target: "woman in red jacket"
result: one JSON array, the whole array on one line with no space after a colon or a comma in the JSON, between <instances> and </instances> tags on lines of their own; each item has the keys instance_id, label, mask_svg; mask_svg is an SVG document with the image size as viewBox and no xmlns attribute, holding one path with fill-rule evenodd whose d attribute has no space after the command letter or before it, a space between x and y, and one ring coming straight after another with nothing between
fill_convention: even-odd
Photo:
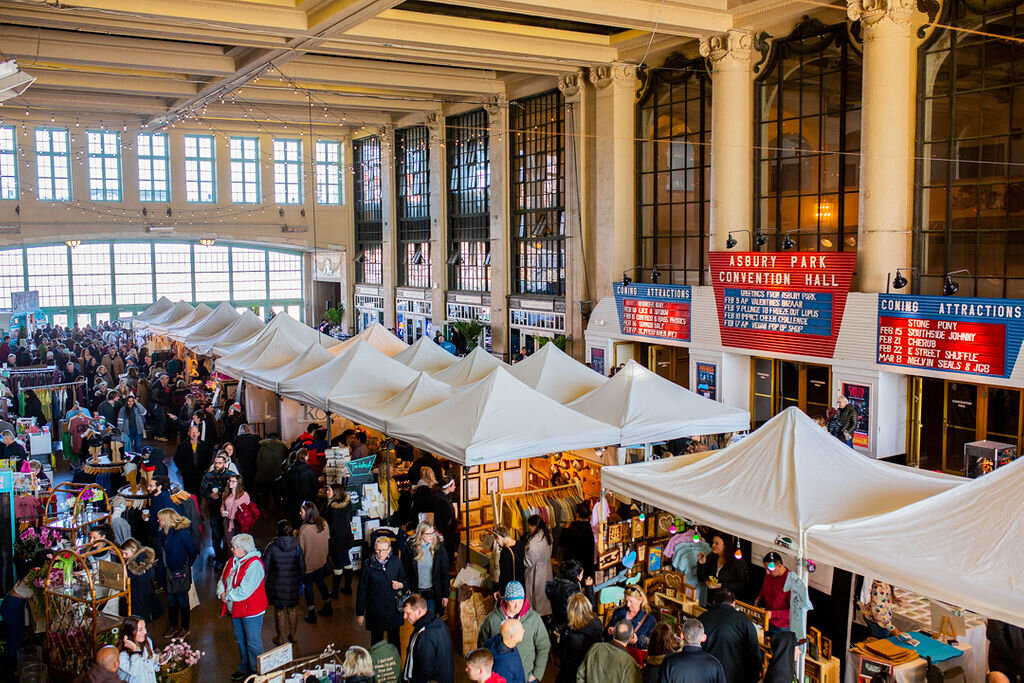
<instances>
[{"instance_id":1,"label":"woman in red jacket","mask_svg":"<svg viewBox=\"0 0 1024 683\"><path fill-rule=\"evenodd\" d=\"M251 534L238 534L231 541L232 556L227 563L217 587L217 597L223 601L221 615L230 614L241 659L238 671L232 676L232 680L242 680L257 672L257 657L264 652L261 633L263 617L268 604L265 588L265 570Z\"/></svg>"}]
</instances>

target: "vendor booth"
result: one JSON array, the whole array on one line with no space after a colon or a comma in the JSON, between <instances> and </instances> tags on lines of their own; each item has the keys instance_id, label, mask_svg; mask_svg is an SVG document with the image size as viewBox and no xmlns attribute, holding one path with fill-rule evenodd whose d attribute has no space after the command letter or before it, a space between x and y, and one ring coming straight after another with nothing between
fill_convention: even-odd
<instances>
[{"instance_id":1,"label":"vendor booth","mask_svg":"<svg viewBox=\"0 0 1024 683\"><path fill-rule=\"evenodd\" d=\"M155 320L175 307L175 303L166 297L161 296L156 302L140 313L132 317L130 321L138 329L138 323L146 323Z\"/></svg>"},{"instance_id":2,"label":"vendor booth","mask_svg":"<svg viewBox=\"0 0 1024 683\"><path fill-rule=\"evenodd\" d=\"M182 342L190 338L216 335L229 327L239 318L239 313L227 302L221 302L211 313L198 319L193 319L192 323L184 326L176 326L172 329L168 330L167 335L170 339L176 342Z\"/></svg>"},{"instance_id":3,"label":"vendor booth","mask_svg":"<svg viewBox=\"0 0 1024 683\"><path fill-rule=\"evenodd\" d=\"M170 333L187 328L202 321L212 313L212 309L204 303L199 303L188 315L176 320L159 323L153 323L148 326L148 332L155 336L164 336L171 340Z\"/></svg>"},{"instance_id":4,"label":"vendor booth","mask_svg":"<svg viewBox=\"0 0 1024 683\"><path fill-rule=\"evenodd\" d=\"M407 347L393 356L394 359L415 370L430 373L437 373L449 367L457 362L459 358L450 353L427 337L422 337L412 345Z\"/></svg>"},{"instance_id":5,"label":"vendor booth","mask_svg":"<svg viewBox=\"0 0 1024 683\"><path fill-rule=\"evenodd\" d=\"M458 387L467 385L482 379L497 367L504 367L507 371L511 367L489 354L482 346L477 346L467 355L445 369L431 375L436 379L452 386Z\"/></svg>"},{"instance_id":6,"label":"vendor booth","mask_svg":"<svg viewBox=\"0 0 1024 683\"><path fill-rule=\"evenodd\" d=\"M547 343L538 351L524 360L513 364L509 371L513 376L540 393L563 404L567 404L600 387L607 382L607 378L573 359L553 343Z\"/></svg>"},{"instance_id":7,"label":"vendor booth","mask_svg":"<svg viewBox=\"0 0 1024 683\"><path fill-rule=\"evenodd\" d=\"M186 348L199 355L212 355L215 344L233 345L253 338L263 330L265 325L252 311L247 309L240 314L229 326L220 331L209 333L205 331L191 334L184 340Z\"/></svg>"}]
</instances>

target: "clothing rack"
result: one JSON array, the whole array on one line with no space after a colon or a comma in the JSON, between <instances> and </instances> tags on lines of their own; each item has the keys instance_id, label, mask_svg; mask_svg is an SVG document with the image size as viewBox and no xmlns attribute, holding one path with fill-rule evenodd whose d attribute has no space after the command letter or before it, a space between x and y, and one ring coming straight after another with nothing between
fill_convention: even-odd
<instances>
[{"instance_id":1,"label":"clothing rack","mask_svg":"<svg viewBox=\"0 0 1024 683\"><path fill-rule=\"evenodd\" d=\"M19 386L18 390L20 394L30 390L50 390L87 384L85 379L72 382L46 384L23 387Z\"/></svg>"},{"instance_id":2,"label":"clothing rack","mask_svg":"<svg viewBox=\"0 0 1024 683\"><path fill-rule=\"evenodd\" d=\"M528 496L543 495L549 494L553 492L563 492L567 495L576 494L581 498L585 498L582 489L582 485L579 481L575 481L569 484L511 493L503 493L497 492L493 494L492 501L494 508L494 516L496 524L500 524L502 519L502 511L505 504L512 500ZM558 497L567 497L562 495L557 496Z\"/></svg>"}]
</instances>

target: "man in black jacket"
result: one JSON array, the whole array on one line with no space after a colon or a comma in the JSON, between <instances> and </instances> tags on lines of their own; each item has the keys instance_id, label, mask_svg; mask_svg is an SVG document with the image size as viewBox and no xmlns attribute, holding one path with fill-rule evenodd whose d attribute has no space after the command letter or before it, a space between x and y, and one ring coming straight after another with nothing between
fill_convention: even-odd
<instances>
[{"instance_id":1,"label":"man in black jacket","mask_svg":"<svg viewBox=\"0 0 1024 683\"><path fill-rule=\"evenodd\" d=\"M202 478L211 463L212 451L210 445L200 440L199 436L200 432L199 427L192 425L188 432L188 438L179 445L174 456L174 460L182 480L184 491L199 495Z\"/></svg>"},{"instance_id":2,"label":"man in black jacket","mask_svg":"<svg viewBox=\"0 0 1024 683\"><path fill-rule=\"evenodd\" d=\"M760 677L762 657L756 630L752 622L735 608L735 597L730 589L724 587L712 594L712 607L698 618L703 625L706 636L702 649L713 655L722 665L725 675L726 683L756 683Z\"/></svg>"},{"instance_id":3,"label":"man in black jacket","mask_svg":"<svg viewBox=\"0 0 1024 683\"><path fill-rule=\"evenodd\" d=\"M451 637L446 624L427 608L426 600L417 593L404 600L403 615L405 619L414 628L408 645L402 679L404 683L454 683L454 658Z\"/></svg>"},{"instance_id":4,"label":"man in black jacket","mask_svg":"<svg viewBox=\"0 0 1024 683\"><path fill-rule=\"evenodd\" d=\"M558 542L562 552L562 561L575 560L584 568L584 576L590 578L594 577L595 551L595 545L593 529L590 524L590 510L586 503L580 502L576 508L576 520L570 523L563 531Z\"/></svg>"},{"instance_id":5,"label":"man in black jacket","mask_svg":"<svg viewBox=\"0 0 1024 683\"><path fill-rule=\"evenodd\" d=\"M725 683L726 679L722 665L714 656L704 651L700 646L706 638L703 624L696 619L686 619L683 623L682 629L684 644L682 651L668 656L663 661L657 683Z\"/></svg>"}]
</instances>

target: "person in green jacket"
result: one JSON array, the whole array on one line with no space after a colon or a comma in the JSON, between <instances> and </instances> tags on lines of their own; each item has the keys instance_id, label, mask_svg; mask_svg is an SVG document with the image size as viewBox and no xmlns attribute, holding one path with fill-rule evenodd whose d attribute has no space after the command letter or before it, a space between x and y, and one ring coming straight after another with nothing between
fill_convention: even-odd
<instances>
[{"instance_id":1,"label":"person in green jacket","mask_svg":"<svg viewBox=\"0 0 1024 683\"><path fill-rule=\"evenodd\" d=\"M384 639L370 646L370 653L373 663L375 679L376 683L400 683L402 662L400 653L396 645L389 643Z\"/></svg>"},{"instance_id":2,"label":"person in green jacket","mask_svg":"<svg viewBox=\"0 0 1024 683\"><path fill-rule=\"evenodd\" d=\"M592 645L577 672L576 683L642 683L641 671L635 660L626 648L633 635L633 624L628 620L622 619L614 627L612 643L601 642Z\"/></svg>"},{"instance_id":3,"label":"person in green jacket","mask_svg":"<svg viewBox=\"0 0 1024 683\"><path fill-rule=\"evenodd\" d=\"M478 646L483 647L488 640L500 633L502 623L508 619L520 619L525 632L524 637L517 647L528 681L541 681L545 672L551 649L550 641L547 631L539 614L529 606L523 585L517 581L512 581L507 584L503 599L484 620L478 635Z\"/></svg>"}]
</instances>

